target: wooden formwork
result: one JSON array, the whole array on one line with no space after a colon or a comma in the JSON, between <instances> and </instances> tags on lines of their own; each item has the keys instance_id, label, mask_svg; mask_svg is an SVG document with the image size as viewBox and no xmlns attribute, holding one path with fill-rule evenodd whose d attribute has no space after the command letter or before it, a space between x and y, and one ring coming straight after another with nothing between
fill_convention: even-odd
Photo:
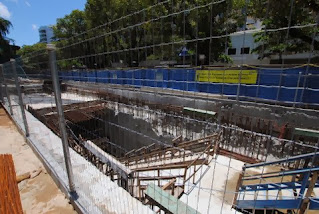
<instances>
[{"instance_id":1,"label":"wooden formwork","mask_svg":"<svg viewBox=\"0 0 319 214\"><path fill-rule=\"evenodd\" d=\"M3 214L23 214L23 213L20 196L18 188L15 170L12 155L8 154L1 154L0 157L0 213Z\"/></svg>"},{"instance_id":2,"label":"wooden formwork","mask_svg":"<svg viewBox=\"0 0 319 214\"><path fill-rule=\"evenodd\" d=\"M311 152L311 149L303 148L299 144L290 145L285 139L291 140L291 136L293 132L295 124L280 124L277 120L253 116L246 114L241 114L231 111L217 111L217 116L213 119L200 116L183 110L184 106L173 105L142 100L138 98L128 98L108 92L102 91L95 89L90 90L80 89L74 86L69 89L85 94L95 94L106 101L119 102L128 105L140 107L148 106L149 109L159 110L164 113L168 113L173 116L180 116L201 121L217 122L217 117L223 130L223 139L220 143L221 150L228 154L233 153L238 153L234 157L242 158L245 156L253 162L256 160L259 161L264 161L269 154L271 154L278 159L286 156L296 156L301 149L303 153ZM316 145L317 140L313 138L309 139L303 136L302 135L302 140L311 145Z\"/></svg>"},{"instance_id":3,"label":"wooden formwork","mask_svg":"<svg viewBox=\"0 0 319 214\"><path fill-rule=\"evenodd\" d=\"M118 162L115 164L107 160L108 154L105 153L113 148L111 144L107 138L86 139L81 136L75 136L70 127L67 127L69 131L69 143L72 148L92 163L101 171L115 181L134 196L143 201L145 198L144 192L146 188L146 183L155 183L159 186L162 187L173 179L181 181L181 184L169 185L168 190L179 197L183 193L186 181L195 183L195 178L198 171L204 166L209 164L216 154L221 154L245 161L243 162L253 163L257 162L256 160L234 152L222 147L223 143L226 139L227 135L223 131L198 139L185 141L181 135L172 140L172 145L164 145L153 144L136 149L125 153L123 157L117 158ZM76 124L89 120L96 117L103 112L106 107L107 102L97 101L72 104L64 106L66 119ZM58 125L58 120L54 108L48 108L36 110L29 107L29 111L58 135L60 135ZM174 174L170 176L163 175L162 171L180 169L181 174ZM151 176L145 175L141 175L141 172L150 172L151 170L157 174ZM123 170L118 170L120 165L132 171L123 174ZM86 146L89 139L92 143L91 147ZM91 149L95 145L100 148Z\"/></svg>"}]
</instances>

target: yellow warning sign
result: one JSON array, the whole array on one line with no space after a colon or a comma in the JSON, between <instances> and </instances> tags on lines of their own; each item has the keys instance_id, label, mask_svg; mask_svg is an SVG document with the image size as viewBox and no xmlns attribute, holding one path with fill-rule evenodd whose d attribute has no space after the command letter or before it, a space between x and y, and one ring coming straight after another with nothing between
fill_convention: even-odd
<instances>
[{"instance_id":1,"label":"yellow warning sign","mask_svg":"<svg viewBox=\"0 0 319 214\"><path fill-rule=\"evenodd\" d=\"M257 70L196 70L196 81L201 82L225 83L235 83L252 84L256 84L257 80Z\"/></svg>"}]
</instances>

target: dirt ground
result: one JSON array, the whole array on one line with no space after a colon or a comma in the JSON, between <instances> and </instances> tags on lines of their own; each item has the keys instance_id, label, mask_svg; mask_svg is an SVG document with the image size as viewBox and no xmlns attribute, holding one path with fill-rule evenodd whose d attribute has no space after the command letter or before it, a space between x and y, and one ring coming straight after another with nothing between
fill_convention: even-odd
<instances>
[{"instance_id":1,"label":"dirt ground","mask_svg":"<svg viewBox=\"0 0 319 214\"><path fill-rule=\"evenodd\" d=\"M76 213L73 208L69 203L68 199L66 199L64 194L60 191L50 176L46 171L42 164L25 141L22 135L18 131L1 106L0 109L0 154L12 154L13 156L15 166L16 174L19 175L30 172L32 177L19 183L19 188L22 205L24 213L29 214L50 213L72 214Z\"/></svg>"}]
</instances>

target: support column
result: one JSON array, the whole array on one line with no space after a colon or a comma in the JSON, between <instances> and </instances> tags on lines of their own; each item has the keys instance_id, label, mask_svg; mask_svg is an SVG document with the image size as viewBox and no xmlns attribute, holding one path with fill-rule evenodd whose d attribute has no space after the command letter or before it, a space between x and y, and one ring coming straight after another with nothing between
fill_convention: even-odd
<instances>
[{"instance_id":1,"label":"support column","mask_svg":"<svg viewBox=\"0 0 319 214\"><path fill-rule=\"evenodd\" d=\"M5 91L9 106L10 115L13 115L13 110L12 108L10 96L9 96L7 84L5 78L3 65L1 63L0 68L0 77L1 75L3 79L3 83L4 85ZM4 101L3 99L3 104L5 104Z\"/></svg>"},{"instance_id":2,"label":"support column","mask_svg":"<svg viewBox=\"0 0 319 214\"><path fill-rule=\"evenodd\" d=\"M75 193L74 177L73 174L70 156L68 141L68 137L65 124L66 123L62 106L61 92L60 87L58 75L56 60L56 49L54 45L48 43L47 48L47 49L49 53L49 61L52 79L55 98L55 100L57 112L59 119L59 125L60 129L63 148L64 157L67 173L69 184L69 188L71 193Z\"/></svg>"},{"instance_id":3,"label":"support column","mask_svg":"<svg viewBox=\"0 0 319 214\"><path fill-rule=\"evenodd\" d=\"M26 137L29 137L29 130L25 113L24 105L22 97L21 89L16 69L16 63L15 59L11 59L10 61L12 69L13 74L14 76L16 88L18 96L19 104L23 121L24 124Z\"/></svg>"}]
</instances>

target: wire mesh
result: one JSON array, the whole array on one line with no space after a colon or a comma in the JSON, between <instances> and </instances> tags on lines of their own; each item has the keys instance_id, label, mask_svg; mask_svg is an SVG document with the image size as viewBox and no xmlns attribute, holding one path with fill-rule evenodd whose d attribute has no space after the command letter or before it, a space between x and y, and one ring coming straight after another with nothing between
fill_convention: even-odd
<instances>
[{"instance_id":1,"label":"wire mesh","mask_svg":"<svg viewBox=\"0 0 319 214\"><path fill-rule=\"evenodd\" d=\"M289 1L289 9L286 22L277 25L265 24L257 29L248 29L256 2L244 1L239 7L229 0L191 2L167 0L128 14L56 43L57 60L49 60L48 50L40 50L15 60L19 86L17 87L11 61L2 65L1 91L4 105L24 131L23 114L19 106L23 107L30 133L28 138L47 163L64 188L69 191L70 176L67 171L61 140L61 131L56 103L57 96L61 95L75 189L70 197L77 200L78 205L83 212L94 213L150 213L154 211L160 213L258 213L267 210L274 213L281 209L301 211L307 200L309 208L316 206L318 190L317 180L311 189L310 184L317 175L318 167L317 155L318 143L318 132L309 128L318 128L315 124L318 118L318 66L311 63L315 51L314 47L317 23L315 18L308 23L302 23L294 17L295 1ZM269 56L267 44L262 39L260 60L252 64L247 46L254 33L257 38L276 34L283 42L282 60L277 66L265 64L264 56ZM291 35L296 29L308 32L312 41L306 46L306 65L288 65L290 44L299 42ZM54 94L51 64L57 65L61 94ZM260 18L267 19L272 13L273 1L265 1L265 11L261 11ZM232 58L236 66L230 66L226 59L232 55L232 43L237 39L241 45ZM275 201L267 208L265 200ZM21 94L23 104L18 100Z\"/></svg>"}]
</instances>

